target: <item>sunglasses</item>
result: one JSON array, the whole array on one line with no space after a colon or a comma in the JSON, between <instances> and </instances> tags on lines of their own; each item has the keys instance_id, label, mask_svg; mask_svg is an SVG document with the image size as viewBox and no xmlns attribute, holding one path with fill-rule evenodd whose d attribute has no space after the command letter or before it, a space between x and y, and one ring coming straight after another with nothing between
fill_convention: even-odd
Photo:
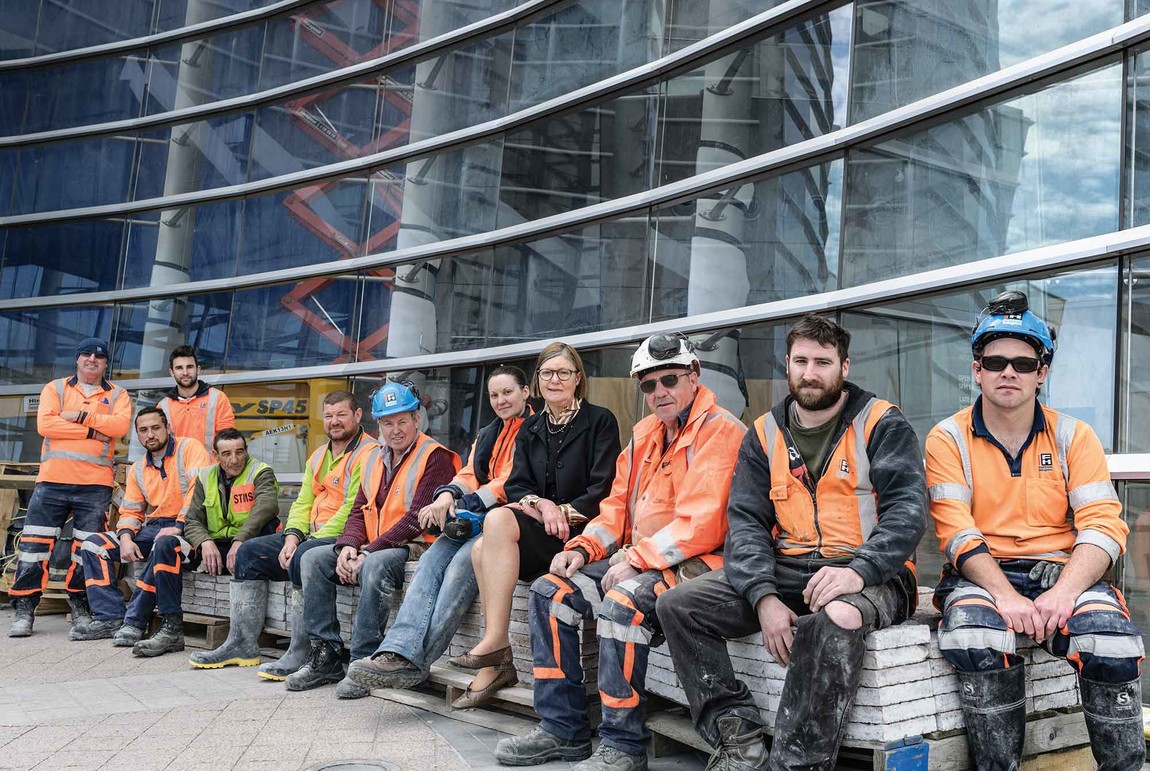
<instances>
[{"instance_id":1,"label":"sunglasses","mask_svg":"<svg viewBox=\"0 0 1150 771\"><path fill-rule=\"evenodd\" d=\"M992 372L1000 372L1005 370L1008 365L1013 367L1014 371L1020 374L1033 373L1038 369L1041 363L1036 357L1021 357L1009 358L1002 356L983 356L980 360L980 367Z\"/></svg>"},{"instance_id":2,"label":"sunglasses","mask_svg":"<svg viewBox=\"0 0 1150 771\"><path fill-rule=\"evenodd\" d=\"M658 383L660 383L667 389L673 388L677 385L679 378L686 377L691 373L686 373L672 373L666 374L657 378L641 381L639 384L640 391L645 394L650 394L654 392Z\"/></svg>"}]
</instances>

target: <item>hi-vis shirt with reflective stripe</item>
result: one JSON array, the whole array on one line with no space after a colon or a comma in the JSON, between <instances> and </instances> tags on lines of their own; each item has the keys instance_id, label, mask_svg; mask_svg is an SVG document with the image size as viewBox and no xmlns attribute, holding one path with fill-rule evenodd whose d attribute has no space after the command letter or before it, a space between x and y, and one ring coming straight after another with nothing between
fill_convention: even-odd
<instances>
[{"instance_id":1,"label":"hi-vis shirt with reflective stripe","mask_svg":"<svg viewBox=\"0 0 1150 771\"><path fill-rule=\"evenodd\" d=\"M772 410L766 413L755 422L755 430L768 460L771 474L770 498L775 508L779 531L777 535L778 548L785 555L800 555L815 552L827 558L850 556L868 539L878 523L877 499L870 476L870 461L866 449L875 426L883 415L894 406L890 403L872 396L857 414L829 455L815 491L811 491L790 469L790 449Z\"/></svg>"},{"instance_id":2,"label":"hi-vis shirt with reflective stripe","mask_svg":"<svg viewBox=\"0 0 1150 771\"><path fill-rule=\"evenodd\" d=\"M147 520L171 518L184 522L194 491L196 478L200 469L212 464L205 448L198 440L182 437L173 437L175 445L171 455L164 458L162 468L149 464L147 455L134 463L128 472L126 488L117 523L117 533L137 533Z\"/></svg>"},{"instance_id":3,"label":"hi-vis shirt with reflective stripe","mask_svg":"<svg viewBox=\"0 0 1150 771\"><path fill-rule=\"evenodd\" d=\"M200 471L199 476L204 492L204 507L206 515L207 528L212 539L233 538L245 522L255 503L255 480L260 473L271 468L267 463L250 458L238 476L234 479L230 488L230 497L226 504L220 498L220 467L217 463ZM275 484L275 490L279 491L278 480Z\"/></svg>"},{"instance_id":4,"label":"hi-vis shirt with reflective stripe","mask_svg":"<svg viewBox=\"0 0 1150 771\"><path fill-rule=\"evenodd\" d=\"M55 379L42 389L37 416L38 433L43 437L41 460L37 481L65 484L112 486L115 440L125 435L131 427L131 403L127 391L102 380L99 390L87 397L79 386L76 377ZM69 422L60 417L62 413L71 410L80 411L82 422ZM90 429L112 438L113 442L88 438Z\"/></svg>"},{"instance_id":5,"label":"hi-vis shirt with reflective stripe","mask_svg":"<svg viewBox=\"0 0 1150 771\"><path fill-rule=\"evenodd\" d=\"M157 407L167 415L172 433L177 436L194 438L202 442L206 448L213 448L216 433L225 428L233 428L235 424L234 411L226 395L217 388L211 387L191 399L183 400L166 396L157 403Z\"/></svg>"},{"instance_id":6,"label":"hi-vis shirt with reflective stripe","mask_svg":"<svg viewBox=\"0 0 1150 771\"><path fill-rule=\"evenodd\" d=\"M343 523L353 505L361 480L360 470L369 453L379 445L371 436L361 431L354 443L340 455L329 459L331 443L326 443L315 450L310 457L305 468L306 485L291 508L285 530L296 530L307 536L318 537L337 536L342 533ZM333 524L333 532L317 535L329 522ZM343 515L340 522L335 521L341 510Z\"/></svg>"},{"instance_id":7,"label":"hi-vis shirt with reflective stripe","mask_svg":"<svg viewBox=\"0 0 1150 771\"><path fill-rule=\"evenodd\" d=\"M473 443L468 462L452 480L449 486L455 486L461 494L476 494L487 509L506 503L505 485L512 469L516 438L524 420L524 416L515 416L501 423L494 438L480 434ZM490 452L481 454L487 455L487 465L485 469L475 467L480 454L480 439L490 443ZM523 415L533 414L529 405ZM486 430L495 431L491 425Z\"/></svg>"},{"instance_id":8,"label":"hi-vis shirt with reflective stripe","mask_svg":"<svg viewBox=\"0 0 1150 771\"><path fill-rule=\"evenodd\" d=\"M370 544L403 518L411 508L415 493L432 451L444 446L420 431L414 445L401 462L383 506L377 507L377 496L384 483L385 466L382 455L385 445L377 444L363 463L361 488L366 498L363 511L367 537L366 542ZM459 470L462 464L458 454L448 450L453 460L455 471ZM423 539L430 544L435 537L424 532Z\"/></svg>"},{"instance_id":9,"label":"hi-vis shirt with reflective stripe","mask_svg":"<svg viewBox=\"0 0 1150 771\"><path fill-rule=\"evenodd\" d=\"M973 435L973 405L934 426L926 440L926 467L931 512L942 551L952 565L964 554L985 543L994 559L1039 559L1066 562L1077 543L1090 543L1106 551L1114 561L1124 550L1128 528L1121 516L1121 505L1111 482L1103 448L1089 425L1041 405L1046 425L1023 452L1020 477L1013 477L1003 452L986 439Z\"/></svg>"},{"instance_id":10,"label":"hi-vis shirt with reflective stripe","mask_svg":"<svg viewBox=\"0 0 1150 771\"><path fill-rule=\"evenodd\" d=\"M618 457L611 493L600 505L600 514L588 524L583 533L567 543L566 549L583 548L591 561L605 559L627 543L635 545L627 554L627 561L638 570L664 569L700 555L713 570L723 565L720 554L711 554L723 545L727 530L726 512L731 480L746 427L728 411L717 405L713 392L700 385L686 424L664 452L664 423L652 414L636 424L630 443Z\"/></svg>"}]
</instances>

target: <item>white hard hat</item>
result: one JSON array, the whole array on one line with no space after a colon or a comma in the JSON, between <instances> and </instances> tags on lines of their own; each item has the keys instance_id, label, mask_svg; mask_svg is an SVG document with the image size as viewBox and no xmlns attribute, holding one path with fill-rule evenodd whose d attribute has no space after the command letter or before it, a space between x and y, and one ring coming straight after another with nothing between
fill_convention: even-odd
<instances>
[{"instance_id":1,"label":"white hard hat","mask_svg":"<svg viewBox=\"0 0 1150 771\"><path fill-rule=\"evenodd\" d=\"M678 334L660 333L650 337L641 344L633 355L631 363L630 376L637 377L648 371L672 367L680 367L689 368L697 372L699 371L699 360L693 351L694 347L686 338Z\"/></svg>"}]
</instances>

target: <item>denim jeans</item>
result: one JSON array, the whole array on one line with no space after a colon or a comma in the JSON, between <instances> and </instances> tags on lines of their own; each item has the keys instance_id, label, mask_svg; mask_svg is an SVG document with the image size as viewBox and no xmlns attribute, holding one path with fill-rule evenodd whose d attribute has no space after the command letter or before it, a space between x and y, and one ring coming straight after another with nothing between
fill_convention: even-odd
<instances>
[{"instance_id":1,"label":"denim jeans","mask_svg":"<svg viewBox=\"0 0 1150 771\"><path fill-rule=\"evenodd\" d=\"M369 656L379 647L388 618L392 593L402 586L408 547L398 547L367 553L359 572L358 581L360 593L352 631L351 658L355 660ZM339 623L336 612L336 587L342 583L335 572L339 552L333 548L311 550L302 558L303 596L304 603L303 618L304 629L311 642L325 641L343 647Z\"/></svg>"},{"instance_id":2,"label":"denim jeans","mask_svg":"<svg viewBox=\"0 0 1150 771\"><path fill-rule=\"evenodd\" d=\"M253 538L245 542L237 552L235 578L240 580L291 581L295 588L301 588L301 561L304 555L313 548L327 546L329 551L335 542L335 538L310 539L298 545L286 571L280 565L278 559L285 542L285 536L281 532Z\"/></svg>"},{"instance_id":3,"label":"denim jeans","mask_svg":"<svg viewBox=\"0 0 1150 771\"><path fill-rule=\"evenodd\" d=\"M71 516L73 523L71 559L66 579L66 590L74 596L84 593L85 588L80 551L82 543L91 535L106 530L112 487L102 485L79 485L42 482L35 486L28 507L15 576L9 594L11 599L27 598L37 604L48 579L48 563L61 529Z\"/></svg>"},{"instance_id":4,"label":"denim jeans","mask_svg":"<svg viewBox=\"0 0 1150 771\"><path fill-rule=\"evenodd\" d=\"M470 555L476 539L460 541L441 535L419 559L416 570L391 628L375 653L390 652L398 654L413 664L426 676L430 667L444 652L478 593L478 587Z\"/></svg>"}]
</instances>

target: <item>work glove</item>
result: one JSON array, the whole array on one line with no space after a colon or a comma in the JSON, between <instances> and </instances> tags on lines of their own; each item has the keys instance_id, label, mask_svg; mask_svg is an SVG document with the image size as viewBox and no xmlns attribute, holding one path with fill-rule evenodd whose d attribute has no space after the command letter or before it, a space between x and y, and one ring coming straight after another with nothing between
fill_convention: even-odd
<instances>
[{"instance_id":1,"label":"work glove","mask_svg":"<svg viewBox=\"0 0 1150 771\"><path fill-rule=\"evenodd\" d=\"M1064 567L1063 563L1044 561L1038 561L1029 573L1029 578L1044 590L1048 590L1056 583Z\"/></svg>"}]
</instances>

